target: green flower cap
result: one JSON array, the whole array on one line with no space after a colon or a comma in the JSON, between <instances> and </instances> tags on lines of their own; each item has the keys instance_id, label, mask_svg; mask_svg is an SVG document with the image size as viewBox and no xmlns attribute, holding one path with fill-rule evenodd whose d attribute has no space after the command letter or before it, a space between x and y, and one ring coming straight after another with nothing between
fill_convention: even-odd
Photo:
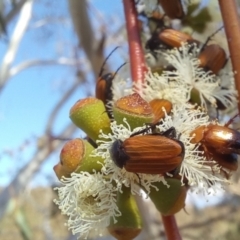
<instances>
[{"instance_id":1,"label":"green flower cap","mask_svg":"<svg viewBox=\"0 0 240 240\"><path fill-rule=\"evenodd\" d=\"M187 191L186 187L182 185L181 181L177 179L171 178L167 178L169 179L165 179L170 187L167 186L160 182L158 183L154 183L154 186L158 187L158 191L154 188L152 188L150 194L149 192L149 196L152 201L155 205L159 212L160 212L164 215L172 215L178 212L185 206L185 202Z\"/></svg>"},{"instance_id":2,"label":"green flower cap","mask_svg":"<svg viewBox=\"0 0 240 240\"><path fill-rule=\"evenodd\" d=\"M123 120L125 118L126 118L128 123L131 127L133 129L137 127L142 126L146 123L150 123L152 122L154 118L154 113L153 115L152 109L148 102L145 101L139 94L135 93L130 95L123 97L116 101L113 107L113 111L114 117L118 124L125 124Z\"/></svg>"},{"instance_id":3,"label":"green flower cap","mask_svg":"<svg viewBox=\"0 0 240 240\"><path fill-rule=\"evenodd\" d=\"M103 163L104 160L100 157L96 156L93 157L91 154L94 149L94 147L89 143L85 140L77 138L69 141L64 145L61 151L60 156L60 162L56 165L54 166L54 170L58 178L60 179L64 176L66 177L70 177L71 173L76 172L85 171L93 174L93 170L97 171L101 171L102 165L98 162Z\"/></svg>"},{"instance_id":4,"label":"green flower cap","mask_svg":"<svg viewBox=\"0 0 240 240\"><path fill-rule=\"evenodd\" d=\"M110 120L106 111L106 109L102 101L96 98L91 97L80 100L74 104L70 111L70 118L74 124L80 128L94 141L98 140L99 131L101 130L106 134L111 133L110 124Z\"/></svg>"},{"instance_id":5,"label":"green flower cap","mask_svg":"<svg viewBox=\"0 0 240 240\"><path fill-rule=\"evenodd\" d=\"M122 189L122 193L118 191L117 199L117 203L119 210L122 214L122 215L111 220L111 222L108 228L108 230L112 236L119 240L130 240L138 236L141 231L142 227L142 221L139 210L136 203L135 199L131 192L130 188L124 187ZM114 221L116 218L117 222Z\"/></svg>"}]
</instances>

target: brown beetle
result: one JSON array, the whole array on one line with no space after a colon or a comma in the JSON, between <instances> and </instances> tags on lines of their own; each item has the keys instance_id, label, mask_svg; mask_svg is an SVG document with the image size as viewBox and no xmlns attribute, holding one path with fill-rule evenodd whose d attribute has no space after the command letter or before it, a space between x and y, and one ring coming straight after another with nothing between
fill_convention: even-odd
<instances>
[{"instance_id":1,"label":"brown beetle","mask_svg":"<svg viewBox=\"0 0 240 240\"><path fill-rule=\"evenodd\" d=\"M185 15L182 5L181 0L159 0L159 3L162 7L165 13L169 18L174 19L182 19Z\"/></svg>"},{"instance_id":2,"label":"brown beetle","mask_svg":"<svg viewBox=\"0 0 240 240\"><path fill-rule=\"evenodd\" d=\"M191 43L189 44L194 43L198 45L200 45L200 42L196 40L189 35L185 33L169 28L165 28L165 29L159 32L155 32L149 40L148 40L146 44L146 48L152 51L156 50L157 49L171 49L175 47L179 48L180 47L183 45L181 44L186 42Z\"/></svg>"},{"instance_id":3,"label":"brown beetle","mask_svg":"<svg viewBox=\"0 0 240 240\"><path fill-rule=\"evenodd\" d=\"M204 48L199 55L198 58L200 62L200 65L198 65L208 71L209 70L210 70L215 74L217 74L225 65L227 61L226 53L225 52L223 48L216 44L212 44L205 47Z\"/></svg>"},{"instance_id":4,"label":"brown beetle","mask_svg":"<svg viewBox=\"0 0 240 240\"><path fill-rule=\"evenodd\" d=\"M103 63L99 73L99 76L96 85L96 89L95 94L96 92L96 97L104 102L104 104L106 104L108 100L112 100L112 89L111 91L112 82L117 73L123 65L127 64L126 63L122 64L116 71L113 75L113 73L107 73L103 75L104 67L106 63L106 62L111 55L118 47L117 47L112 50Z\"/></svg>"},{"instance_id":5,"label":"brown beetle","mask_svg":"<svg viewBox=\"0 0 240 240\"><path fill-rule=\"evenodd\" d=\"M202 148L207 159L212 159L216 161L219 165L231 171L237 171L238 165L236 154L240 154L240 133L233 129L228 128L228 126L236 116L230 120L225 126L221 126L213 124L209 124L208 126L201 126L194 130L191 134L193 138L191 141L193 143L201 143L201 148Z\"/></svg>"},{"instance_id":6,"label":"brown beetle","mask_svg":"<svg viewBox=\"0 0 240 240\"><path fill-rule=\"evenodd\" d=\"M172 109L172 103L169 101L165 99L154 99L149 102L149 103L153 111L155 117L153 123L154 124L158 123L161 119L165 117L165 111L168 115L171 111Z\"/></svg>"},{"instance_id":7,"label":"brown beetle","mask_svg":"<svg viewBox=\"0 0 240 240\"><path fill-rule=\"evenodd\" d=\"M136 173L157 174L163 174L167 172L172 171L178 168L181 164L183 160L185 152L184 144L180 140L175 139L176 131L173 127L163 133L159 134L153 134L139 135L135 134L129 138L123 141L117 139L113 144L110 150L110 154L112 159L116 165L120 168L124 167L127 171ZM142 133L142 131L138 133Z\"/></svg>"},{"instance_id":8,"label":"brown beetle","mask_svg":"<svg viewBox=\"0 0 240 240\"><path fill-rule=\"evenodd\" d=\"M104 67L107 61L112 54L118 47L115 47L106 58L103 63L101 67L96 85L95 93L96 97L97 98L101 100L106 104L108 99L112 100L112 93L111 89L113 77L113 75L112 73L108 73L103 75Z\"/></svg>"},{"instance_id":9,"label":"brown beetle","mask_svg":"<svg viewBox=\"0 0 240 240\"><path fill-rule=\"evenodd\" d=\"M96 85L95 93L97 98L103 101L104 105L105 105L110 101L111 101L113 97L112 90L112 82L117 73L120 69L120 68L126 64L126 62L121 65L115 72L116 73L107 73L103 75L104 67L104 66L106 63L106 62L111 55L118 47L114 48L105 60L103 64L99 73L99 76ZM108 112L109 117L111 117L111 114Z\"/></svg>"},{"instance_id":10,"label":"brown beetle","mask_svg":"<svg viewBox=\"0 0 240 240\"><path fill-rule=\"evenodd\" d=\"M203 67L206 71L210 70L215 74L216 74L224 67L227 62L227 58L225 50L222 48L217 44L213 44L207 45L212 38L220 31L223 29L223 26L222 26L209 36L206 41L203 45L202 47L199 55L198 58L200 61L200 67Z\"/></svg>"},{"instance_id":11,"label":"brown beetle","mask_svg":"<svg viewBox=\"0 0 240 240\"><path fill-rule=\"evenodd\" d=\"M224 168L229 170L232 171L236 171L238 168L238 159L237 154L232 153L230 154L224 154L218 153L215 149L208 147L207 149L207 153L205 153L205 157L206 155L207 159L211 159L215 160L218 164Z\"/></svg>"},{"instance_id":12,"label":"brown beetle","mask_svg":"<svg viewBox=\"0 0 240 240\"><path fill-rule=\"evenodd\" d=\"M190 141L193 143L199 143L199 142L204 146L212 148L217 152L223 154L229 154L233 153L240 154L240 134L237 130L231 129L225 126L221 126L213 124L211 124L207 126L201 126L194 130L191 134L194 138Z\"/></svg>"},{"instance_id":13,"label":"brown beetle","mask_svg":"<svg viewBox=\"0 0 240 240\"><path fill-rule=\"evenodd\" d=\"M159 49L167 49L178 48L182 46L182 43L196 44L197 46L201 46L201 42L195 39L191 35L169 28L164 27L159 31L155 31L147 42L146 44L146 48L152 51ZM203 45L199 54L200 66L208 70L212 70L214 73L219 71L223 68L226 63L226 54L224 50L219 45L215 44L207 45L214 35L222 29L222 27L209 36L206 41Z\"/></svg>"}]
</instances>

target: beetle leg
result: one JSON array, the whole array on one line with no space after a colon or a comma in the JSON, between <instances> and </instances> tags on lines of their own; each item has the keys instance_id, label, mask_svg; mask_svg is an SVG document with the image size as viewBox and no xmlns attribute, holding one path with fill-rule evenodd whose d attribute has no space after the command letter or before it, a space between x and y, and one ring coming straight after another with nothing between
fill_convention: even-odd
<instances>
[{"instance_id":1,"label":"beetle leg","mask_svg":"<svg viewBox=\"0 0 240 240\"><path fill-rule=\"evenodd\" d=\"M152 133L154 131L156 126L160 124L160 122L156 123L152 124L154 123L146 123L146 128L130 135L130 137L131 137L145 133L147 134L149 130L152 130Z\"/></svg>"},{"instance_id":2,"label":"beetle leg","mask_svg":"<svg viewBox=\"0 0 240 240\"><path fill-rule=\"evenodd\" d=\"M134 173L137 175L139 181L139 185L142 186L141 181L141 179L138 173Z\"/></svg>"},{"instance_id":3,"label":"beetle leg","mask_svg":"<svg viewBox=\"0 0 240 240\"><path fill-rule=\"evenodd\" d=\"M238 117L239 115L240 117L240 114L238 113L230 119L229 120L225 125L225 127L227 127L231 124L233 123L234 119Z\"/></svg>"},{"instance_id":4,"label":"beetle leg","mask_svg":"<svg viewBox=\"0 0 240 240\"><path fill-rule=\"evenodd\" d=\"M208 42L212 39L214 35L218 33L218 32L224 28L224 26L222 26L213 33L209 36L204 44L201 49L201 51L207 46Z\"/></svg>"},{"instance_id":5,"label":"beetle leg","mask_svg":"<svg viewBox=\"0 0 240 240\"><path fill-rule=\"evenodd\" d=\"M166 136L173 139L176 139L176 134L177 136L175 127L172 127L162 133L160 134Z\"/></svg>"}]
</instances>

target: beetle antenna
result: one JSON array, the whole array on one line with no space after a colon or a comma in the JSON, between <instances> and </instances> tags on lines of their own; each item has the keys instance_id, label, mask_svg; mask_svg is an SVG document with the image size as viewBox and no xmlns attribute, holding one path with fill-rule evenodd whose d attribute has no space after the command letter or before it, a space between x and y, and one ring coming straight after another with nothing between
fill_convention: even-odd
<instances>
[{"instance_id":1,"label":"beetle antenna","mask_svg":"<svg viewBox=\"0 0 240 240\"><path fill-rule=\"evenodd\" d=\"M137 175L139 182L140 186L142 186L141 181L141 179L138 173L134 173Z\"/></svg>"},{"instance_id":2,"label":"beetle antenna","mask_svg":"<svg viewBox=\"0 0 240 240\"><path fill-rule=\"evenodd\" d=\"M214 32L214 33L209 36L204 44L201 49L202 50L205 48L208 43L213 37L215 35L221 30L225 27L223 26L221 26L221 27Z\"/></svg>"},{"instance_id":3,"label":"beetle antenna","mask_svg":"<svg viewBox=\"0 0 240 240\"><path fill-rule=\"evenodd\" d=\"M121 66L120 64L120 68L119 66L118 68L115 72L112 78L112 80L113 80L118 72L123 66L127 64L127 62L124 62Z\"/></svg>"},{"instance_id":4,"label":"beetle antenna","mask_svg":"<svg viewBox=\"0 0 240 240\"><path fill-rule=\"evenodd\" d=\"M233 123L234 119L236 119L240 114L240 113L238 113L230 119L229 120L225 125L227 127L231 124Z\"/></svg>"},{"instance_id":5,"label":"beetle antenna","mask_svg":"<svg viewBox=\"0 0 240 240\"><path fill-rule=\"evenodd\" d=\"M99 77L101 77L103 73L104 69L104 67L107 61L114 51L120 47L118 46L114 48L109 54L104 61L101 68L99 73Z\"/></svg>"}]
</instances>

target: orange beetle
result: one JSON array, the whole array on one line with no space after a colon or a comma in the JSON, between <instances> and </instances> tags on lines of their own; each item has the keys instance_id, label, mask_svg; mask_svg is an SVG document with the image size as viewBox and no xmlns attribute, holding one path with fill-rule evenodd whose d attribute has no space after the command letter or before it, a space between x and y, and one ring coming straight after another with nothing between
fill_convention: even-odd
<instances>
[{"instance_id":1,"label":"orange beetle","mask_svg":"<svg viewBox=\"0 0 240 240\"><path fill-rule=\"evenodd\" d=\"M97 79L96 90L96 98L101 99L106 106L107 102L112 100L113 96L111 86L112 88L112 82L117 73L120 69L120 68L126 64L126 62L125 62L118 68L114 74L112 73L108 73L102 76L99 76L98 81Z\"/></svg>"},{"instance_id":2,"label":"orange beetle","mask_svg":"<svg viewBox=\"0 0 240 240\"><path fill-rule=\"evenodd\" d=\"M107 73L103 75L104 67L104 66L106 63L106 62L111 55L118 47L114 48L105 60L103 64L99 73L99 76L96 85L95 93L97 98L103 101L104 105L105 105L110 101L112 100L113 96L111 86L112 88L112 82L117 73L120 69L120 68L126 64L126 62L121 65L116 71L113 75L113 73ZM110 113L108 113L109 115L110 117Z\"/></svg>"},{"instance_id":3,"label":"orange beetle","mask_svg":"<svg viewBox=\"0 0 240 240\"><path fill-rule=\"evenodd\" d=\"M181 0L159 0L159 3L162 7L165 13L169 18L174 19L182 19L185 15L182 5Z\"/></svg>"},{"instance_id":4,"label":"orange beetle","mask_svg":"<svg viewBox=\"0 0 240 240\"><path fill-rule=\"evenodd\" d=\"M147 42L146 44L146 48L152 51L159 49L171 49L175 47L178 48L182 46L182 43L186 42L191 44L195 43L197 46L201 46L201 42L195 39L190 35L170 28L164 27L159 31L155 31ZM212 44L208 46L207 45L214 35L222 29L222 27L209 36L206 41L203 45L200 52L199 58L201 67L205 67L217 72L225 65L226 61L226 55L225 51L221 47L216 44Z\"/></svg>"},{"instance_id":5,"label":"orange beetle","mask_svg":"<svg viewBox=\"0 0 240 240\"><path fill-rule=\"evenodd\" d=\"M238 159L237 154L232 153L230 154L224 154L218 153L215 149L208 147L207 149L207 153L205 153L205 157L206 155L207 159L211 159L215 160L218 164L224 168L229 170L232 171L236 171L238 168Z\"/></svg>"},{"instance_id":6,"label":"orange beetle","mask_svg":"<svg viewBox=\"0 0 240 240\"><path fill-rule=\"evenodd\" d=\"M116 165L120 168L124 167L127 171L136 173L157 174L163 174L167 172L172 171L178 168L181 164L184 158L185 150L184 144L180 141L176 139L176 131L173 127L163 133L157 134L136 135L144 132L141 131L133 135L129 138L123 141L117 139L113 144L110 150L110 154L112 159Z\"/></svg>"},{"instance_id":7,"label":"orange beetle","mask_svg":"<svg viewBox=\"0 0 240 240\"><path fill-rule=\"evenodd\" d=\"M212 34L208 37L206 41L202 47L198 59L199 57L200 63L200 67L203 67L206 71L210 70L215 74L217 74L225 65L227 61L226 53L224 49L222 48L217 44L213 44L207 45L208 43L213 37L215 35L221 30L223 29L223 26L218 29Z\"/></svg>"},{"instance_id":8,"label":"orange beetle","mask_svg":"<svg viewBox=\"0 0 240 240\"><path fill-rule=\"evenodd\" d=\"M165 117L165 113L169 114L171 112L172 108L172 103L169 101L165 99L154 99L149 102L149 103L151 107L155 117L154 118L153 124L157 124L161 119Z\"/></svg>"},{"instance_id":9,"label":"orange beetle","mask_svg":"<svg viewBox=\"0 0 240 240\"><path fill-rule=\"evenodd\" d=\"M107 61L112 54L118 47L117 47L113 49L104 61L100 70L98 78L96 85L95 93L96 97L97 98L101 100L106 104L106 103L108 99L112 99L112 93L111 89L113 77L113 75L112 73L108 73L104 75L103 76L104 67Z\"/></svg>"},{"instance_id":10,"label":"orange beetle","mask_svg":"<svg viewBox=\"0 0 240 240\"><path fill-rule=\"evenodd\" d=\"M225 52L223 48L216 44L212 44L205 47L204 48L200 53L198 57L198 58L200 61L200 67L204 68L206 70L210 70L215 74L217 74L225 65L227 61L226 53Z\"/></svg>"},{"instance_id":11,"label":"orange beetle","mask_svg":"<svg viewBox=\"0 0 240 240\"><path fill-rule=\"evenodd\" d=\"M238 167L237 157L236 155L240 154L240 133L237 131L228 127L239 114L237 114L226 123L225 126L221 126L213 124L209 124L208 126L200 126L193 131L192 130L191 136L193 137L191 141L193 143L201 143L201 147L204 151L204 155L209 159L215 160L221 166L231 171L236 171Z\"/></svg>"},{"instance_id":12,"label":"orange beetle","mask_svg":"<svg viewBox=\"0 0 240 240\"><path fill-rule=\"evenodd\" d=\"M199 142L204 146L212 148L217 152L221 154L229 154L233 153L240 154L240 134L237 130L231 129L225 126L222 126L211 124L207 126L201 126L194 130L191 134L194 138L190 141L193 143L199 143Z\"/></svg>"},{"instance_id":13,"label":"orange beetle","mask_svg":"<svg viewBox=\"0 0 240 240\"><path fill-rule=\"evenodd\" d=\"M189 43L195 43L200 46L200 42L196 40L191 36L187 34L170 28L167 28L163 30L162 31L153 33L152 37L148 40L146 44L146 48L152 51L153 51L156 49L170 49L176 47L178 48L181 47L182 43L188 42Z\"/></svg>"}]
</instances>

